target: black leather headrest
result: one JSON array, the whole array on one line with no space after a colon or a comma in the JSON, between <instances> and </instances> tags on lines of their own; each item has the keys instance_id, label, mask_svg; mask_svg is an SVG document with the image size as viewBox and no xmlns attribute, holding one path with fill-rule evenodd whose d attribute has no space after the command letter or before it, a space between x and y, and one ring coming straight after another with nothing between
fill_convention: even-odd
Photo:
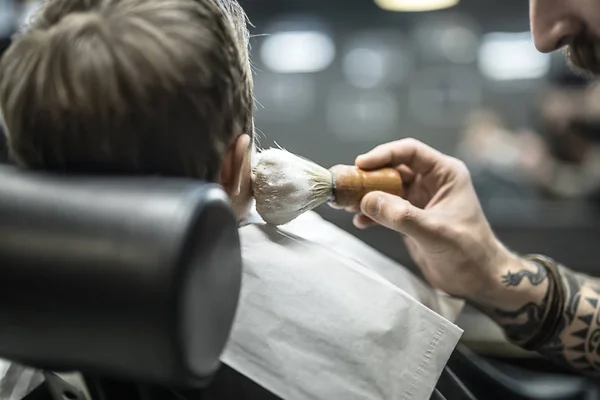
<instances>
[{"instance_id":1,"label":"black leather headrest","mask_svg":"<svg viewBox=\"0 0 600 400\"><path fill-rule=\"evenodd\" d=\"M241 278L241 259L236 219L231 212L227 197L218 186L191 181L154 178L128 178L72 177L32 173L0 165L0 356L40 368L59 370L77 370L146 382L183 386L202 386L219 367L219 357L227 341L237 305Z\"/></svg>"}]
</instances>

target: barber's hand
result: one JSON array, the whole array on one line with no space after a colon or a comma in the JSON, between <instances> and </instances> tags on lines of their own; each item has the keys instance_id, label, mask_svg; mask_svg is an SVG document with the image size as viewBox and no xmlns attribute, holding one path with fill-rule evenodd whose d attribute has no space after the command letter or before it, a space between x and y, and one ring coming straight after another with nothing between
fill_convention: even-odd
<instances>
[{"instance_id":1,"label":"barber's hand","mask_svg":"<svg viewBox=\"0 0 600 400\"><path fill-rule=\"evenodd\" d=\"M414 139L405 139L382 145L356 159L356 166L366 170L387 167L398 168L406 185L406 200L399 197L381 192L373 192L362 198L361 212L355 216L354 222L356 226L363 229L375 224L379 224L404 234L408 249L430 284L452 295L469 299L484 296L496 286L503 269L514 256L500 244L494 235L484 215L473 187L468 169L461 161L445 155Z\"/></svg>"}]
</instances>

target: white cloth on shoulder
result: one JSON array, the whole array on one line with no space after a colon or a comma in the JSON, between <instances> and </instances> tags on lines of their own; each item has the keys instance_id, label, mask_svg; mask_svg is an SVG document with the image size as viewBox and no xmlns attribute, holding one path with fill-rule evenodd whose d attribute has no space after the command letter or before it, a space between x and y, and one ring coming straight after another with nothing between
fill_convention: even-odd
<instances>
[{"instance_id":1,"label":"white cloth on shoulder","mask_svg":"<svg viewBox=\"0 0 600 400\"><path fill-rule=\"evenodd\" d=\"M249 225L240 229L244 265L243 284L239 307L228 347L222 357L223 362L285 400L311 400L428 399L463 331L452 323L462 309L462 303L434 291L404 268L349 234L310 211L286 226Z\"/></svg>"}]
</instances>

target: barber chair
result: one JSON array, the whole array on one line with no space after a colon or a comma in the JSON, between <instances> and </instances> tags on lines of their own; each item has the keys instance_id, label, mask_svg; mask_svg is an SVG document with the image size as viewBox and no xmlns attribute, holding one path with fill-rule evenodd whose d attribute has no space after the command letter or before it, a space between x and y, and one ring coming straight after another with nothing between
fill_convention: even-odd
<instances>
[{"instance_id":1,"label":"barber chair","mask_svg":"<svg viewBox=\"0 0 600 400\"><path fill-rule=\"evenodd\" d=\"M40 370L45 381L27 396L25 400L230 400L280 400L276 396L230 368L220 365L219 357L226 344L235 314L241 281L241 257L236 220L229 208L227 198L218 186L179 179L85 177L26 172L10 166L0 166L0 357ZM476 398L461 380L481 373L482 366L473 364L458 351L444 371L432 396L433 400L472 400ZM61 372L80 372L78 383L63 379ZM454 365L462 375L453 372Z\"/></svg>"},{"instance_id":2,"label":"barber chair","mask_svg":"<svg viewBox=\"0 0 600 400\"><path fill-rule=\"evenodd\" d=\"M219 366L219 357L227 341L237 305L241 280L241 258L236 219L229 208L227 198L218 186L183 180L151 178L118 178L59 176L25 172L9 166L0 166L0 357L45 371L82 371L89 389L100 399L151 398L138 394L156 387L199 388L207 386ZM73 399L74 391L68 391L55 398ZM139 385L127 385L121 382L135 382Z\"/></svg>"}]
</instances>

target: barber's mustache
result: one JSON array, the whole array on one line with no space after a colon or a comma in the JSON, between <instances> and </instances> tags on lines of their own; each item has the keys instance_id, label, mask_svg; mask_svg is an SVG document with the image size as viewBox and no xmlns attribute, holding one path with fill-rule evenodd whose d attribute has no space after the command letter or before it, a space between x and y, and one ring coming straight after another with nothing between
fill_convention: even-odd
<instances>
[{"instance_id":1,"label":"barber's mustache","mask_svg":"<svg viewBox=\"0 0 600 400\"><path fill-rule=\"evenodd\" d=\"M600 140L600 116L594 115L595 116L590 116L575 118L569 123L569 127L572 131L577 132L584 137L588 139L596 141Z\"/></svg>"},{"instance_id":2,"label":"barber's mustache","mask_svg":"<svg viewBox=\"0 0 600 400\"><path fill-rule=\"evenodd\" d=\"M572 40L571 42L566 48L566 54L573 68L577 73L600 75L600 44L598 40L590 38L586 35L581 35Z\"/></svg>"}]
</instances>

